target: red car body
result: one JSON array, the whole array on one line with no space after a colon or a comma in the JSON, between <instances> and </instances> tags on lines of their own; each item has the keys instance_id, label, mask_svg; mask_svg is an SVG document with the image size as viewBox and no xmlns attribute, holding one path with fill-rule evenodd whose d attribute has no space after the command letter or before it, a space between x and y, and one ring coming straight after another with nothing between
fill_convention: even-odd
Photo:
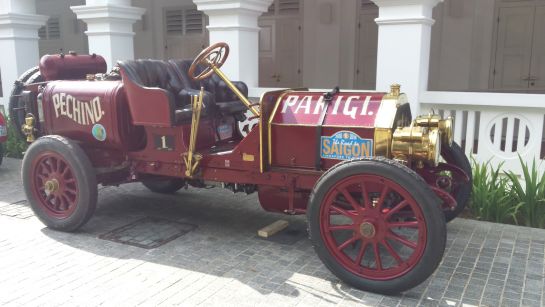
<instances>
[{"instance_id":1,"label":"red car body","mask_svg":"<svg viewBox=\"0 0 545 307\"><path fill-rule=\"evenodd\" d=\"M257 103L246 100L247 87L241 83L232 83L218 70L228 53L227 44L219 43L203 51L189 67L180 61L141 60L119 62L119 67L107 74L105 60L97 55L56 55L43 57L39 68L24 74L17 83L10 105L16 124L21 125L27 139L34 142L26 152L22 171L26 194L37 215L48 227L72 232L85 224L94 211L97 197L96 184L111 185L140 181L154 192L174 192L185 185L204 187L214 182L235 192L256 193L264 210L289 214L307 214L311 239L321 259L338 276L358 288L386 293L402 291L417 285L430 275L440 262L445 245L445 216L452 210L461 210L467 201L470 170L463 151L452 142L451 120L434 114L413 119L406 95L399 93L399 86L393 86L390 93L345 91L313 92L303 89L291 89L266 92ZM259 124L245 135L237 130L237 121L242 121L248 107ZM416 232L412 241L393 232L394 227ZM391 267L382 264L381 249L393 257ZM339 241L336 234L343 231L353 236L349 241ZM407 249L411 254L403 259L394 249ZM188 162L193 155L198 156L198 165ZM374 264L361 262L374 254ZM340 217L352 222L336 225ZM352 245L355 255L344 251ZM187 100L200 95L200 99Z\"/></svg>"},{"instance_id":2,"label":"red car body","mask_svg":"<svg viewBox=\"0 0 545 307\"><path fill-rule=\"evenodd\" d=\"M7 121L6 121L4 116L1 112L0 114L0 144L5 142L7 141L8 133L7 129L8 129L7 125Z\"/></svg>"}]
</instances>

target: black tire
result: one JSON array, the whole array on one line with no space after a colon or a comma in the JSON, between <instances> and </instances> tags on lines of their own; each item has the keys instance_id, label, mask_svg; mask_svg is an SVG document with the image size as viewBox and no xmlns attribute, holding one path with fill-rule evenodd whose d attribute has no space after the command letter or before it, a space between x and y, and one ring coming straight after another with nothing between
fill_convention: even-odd
<instances>
[{"instance_id":1,"label":"black tire","mask_svg":"<svg viewBox=\"0 0 545 307\"><path fill-rule=\"evenodd\" d=\"M30 69L23 73L15 83L10 95L9 106L8 105L10 119L12 128L16 131L16 135L22 140L26 140L26 136L22 133L21 128L24 122L27 112L24 108L25 107L21 100L18 96L22 93L23 89L23 85L32 83L41 82L43 81L43 77L41 75L39 71L39 67L37 66Z\"/></svg>"},{"instance_id":2,"label":"black tire","mask_svg":"<svg viewBox=\"0 0 545 307\"><path fill-rule=\"evenodd\" d=\"M67 232L71 232L75 231L84 225L92 216L96 208L97 198L98 192L95 171L88 157L78 144L64 137L53 135L48 135L40 138L31 144L24 157L22 165L22 176L25 193L32 209L38 218L47 226L53 229ZM33 177L33 162L41 156L45 154L54 154L59 156L66 162L77 185L77 196L73 212L68 216L61 218L53 217L44 207L41 201L37 198L33 192L35 181Z\"/></svg>"},{"instance_id":3,"label":"black tire","mask_svg":"<svg viewBox=\"0 0 545 307\"><path fill-rule=\"evenodd\" d=\"M449 222L458 216L465 208L469 200L471 194L472 188L472 168L470 162L461 147L457 143L453 142L451 147L445 146L442 147L442 156L444 160L448 163L454 164L460 168L469 176L470 180L464 183L461 183L459 188L455 195L453 195L457 202L457 207L453 210L448 210L444 211L446 221Z\"/></svg>"},{"instance_id":4,"label":"black tire","mask_svg":"<svg viewBox=\"0 0 545 307\"><path fill-rule=\"evenodd\" d=\"M0 165L2 165L4 155L4 151L3 144L0 144Z\"/></svg>"},{"instance_id":5,"label":"black tire","mask_svg":"<svg viewBox=\"0 0 545 307\"><path fill-rule=\"evenodd\" d=\"M325 265L339 278L348 284L362 290L385 294L395 294L413 288L426 280L435 271L442 259L444 252L446 240L446 224L440 208L440 201L420 176L410 169L391 160L380 158L347 161L340 163L329 170L318 180L311 194L307 214L310 238L316 252ZM395 182L402 187L414 198L421 210L424 218L427 235L427 240L421 257L411 270L398 277L386 280L366 279L351 272L342 265L330 252L321 236L320 225L320 208L323 203L322 201L330 189L339 181L354 175L360 175L367 174L378 176Z\"/></svg>"},{"instance_id":6,"label":"black tire","mask_svg":"<svg viewBox=\"0 0 545 307\"><path fill-rule=\"evenodd\" d=\"M185 180L176 178L171 178L167 179L154 179L142 180L142 184L151 191L156 193L165 194L173 194L175 193L186 185Z\"/></svg>"}]
</instances>

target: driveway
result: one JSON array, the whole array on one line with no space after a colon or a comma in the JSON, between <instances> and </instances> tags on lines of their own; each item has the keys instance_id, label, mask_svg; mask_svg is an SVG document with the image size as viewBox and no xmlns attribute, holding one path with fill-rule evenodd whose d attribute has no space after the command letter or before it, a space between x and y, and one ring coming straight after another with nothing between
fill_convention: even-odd
<instances>
[{"instance_id":1,"label":"driveway","mask_svg":"<svg viewBox=\"0 0 545 307\"><path fill-rule=\"evenodd\" d=\"M326 269L315 254L307 237L304 216L291 217L264 212L259 206L255 195L234 194L223 189L182 190L173 196L155 195L139 184L100 188L98 208L94 217L77 233L62 233L46 229L34 216L26 203L20 180L20 160L6 159L0 170L0 305L123 305L157 305L286 306L320 306L324 305L359 306L460 306L464 305L513 306L540 306L544 303L544 254L545 230L457 219L448 225L447 250L442 264L431 278L423 284L399 296L384 296L353 289L341 282ZM267 240L256 237L257 230L279 219L290 221L290 228Z\"/></svg>"}]
</instances>

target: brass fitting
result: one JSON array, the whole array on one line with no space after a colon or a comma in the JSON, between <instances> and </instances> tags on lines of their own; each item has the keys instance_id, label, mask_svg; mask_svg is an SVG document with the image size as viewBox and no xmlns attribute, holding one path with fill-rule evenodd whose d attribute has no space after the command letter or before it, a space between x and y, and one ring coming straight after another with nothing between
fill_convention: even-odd
<instances>
[{"instance_id":1,"label":"brass fitting","mask_svg":"<svg viewBox=\"0 0 545 307\"><path fill-rule=\"evenodd\" d=\"M398 99L401 94L401 85L399 84L392 84L390 87L390 91L386 96L385 98L390 99Z\"/></svg>"},{"instance_id":2,"label":"brass fitting","mask_svg":"<svg viewBox=\"0 0 545 307\"><path fill-rule=\"evenodd\" d=\"M438 128L431 128L412 125L409 127L403 127L397 128L393 135L392 148L392 155L394 159L404 161L409 164L414 163L421 164L423 161L434 166L438 166L441 150L441 142L440 133Z\"/></svg>"},{"instance_id":3,"label":"brass fitting","mask_svg":"<svg viewBox=\"0 0 545 307\"><path fill-rule=\"evenodd\" d=\"M453 141L453 118L449 117L446 119L442 119L441 115L430 114L428 115L424 115L418 116L415 120L416 127L417 126L431 128L438 128L441 135L442 143L446 145L451 146Z\"/></svg>"},{"instance_id":4,"label":"brass fitting","mask_svg":"<svg viewBox=\"0 0 545 307\"><path fill-rule=\"evenodd\" d=\"M25 119L25 124L21 127L23 134L27 136L27 142L31 143L35 141L36 139L34 134L36 130L35 127L35 119L33 115L29 114Z\"/></svg>"}]
</instances>

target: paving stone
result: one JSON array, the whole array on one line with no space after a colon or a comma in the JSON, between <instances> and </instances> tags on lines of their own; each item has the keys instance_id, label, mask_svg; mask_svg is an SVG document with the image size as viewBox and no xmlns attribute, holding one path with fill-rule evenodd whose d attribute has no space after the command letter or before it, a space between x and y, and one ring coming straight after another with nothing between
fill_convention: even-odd
<instances>
[{"instance_id":1,"label":"paving stone","mask_svg":"<svg viewBox=\"0 0 545 307\"><path fill-rule=\"evenodd\" d=\"M7 158L7 172L0 172L0 282L0 305L62 306L87 305L155 305L310 306L540 306L544 303L544 272L545 230L458 219L448 224L447 247L443 261L431 278L422 284L397 296L385 296L354 289L339 281L320 261L307 238L305 217L277 215L264 212L259 206L255 195L233 194L220 189L199 190L193 189L179 191L176 195L163 195L151 193L139 184L129 184L118 187L100 187L97 213L79 232L70 234L48 230L39 222L25 203L18 172L19 161ZM264 240L256 237L257 230L279 219L289 220L292 233L278 240ZM115 243L98 238L106 233L116 233L116 239L136 246ZM126 226L149 217L169 223L164 224L149 221L133 228ZM199 227L178 229L177 225L195 225ZM167 237L172 239L168 244L159 245ZM189 230L180 236L175 235L181 230Z\"/></svg>"}]
</instances>

